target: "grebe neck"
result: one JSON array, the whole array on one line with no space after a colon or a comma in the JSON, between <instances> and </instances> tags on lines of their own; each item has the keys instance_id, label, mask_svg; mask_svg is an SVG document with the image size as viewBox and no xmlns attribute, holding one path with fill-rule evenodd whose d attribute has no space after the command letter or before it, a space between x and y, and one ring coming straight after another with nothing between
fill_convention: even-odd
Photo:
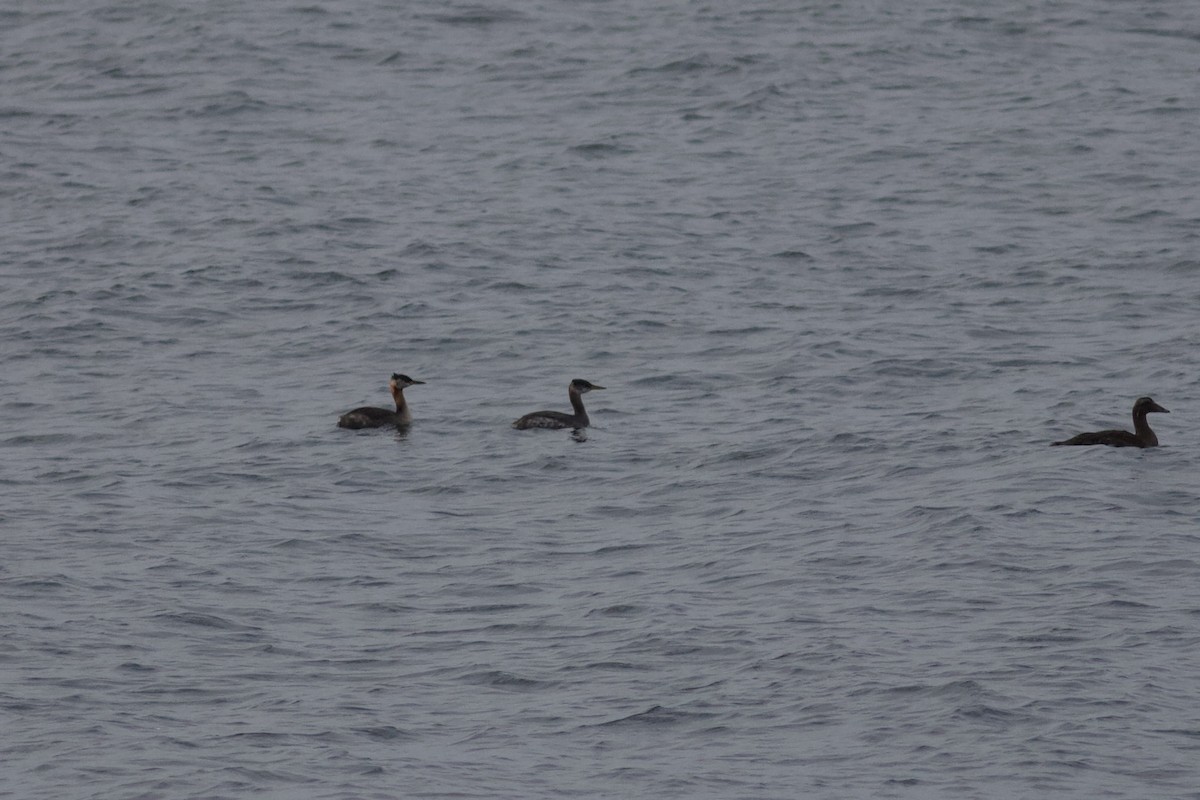
<instances>
[{"instance_id":1,"label":"grebe neck","mask_svg":"<svg viewBox=\"0 0 1200 800\"><path fill-rule=\"evenodd\" d=\"M396 413L400 421L406 423L411 422L412 416L401 388L397 387L392 389L392 393L396 406Z\"/></svg>"},{"instance_id":2,"label":"grebe neck","mask_svg":"<svg viewBox=\"0 0 1200 800\"><path fill-rule=\"evenodd\" d=\"M569 390L569 397L575 416L587 421L587 414L583 403L581 394L572 387Z\"/></svg>"}]
</instances>

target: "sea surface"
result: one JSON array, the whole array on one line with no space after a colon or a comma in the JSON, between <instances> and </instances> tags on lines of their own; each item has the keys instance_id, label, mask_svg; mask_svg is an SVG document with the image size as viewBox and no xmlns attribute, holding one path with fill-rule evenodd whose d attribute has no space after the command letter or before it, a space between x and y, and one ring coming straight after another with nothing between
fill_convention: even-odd
<instances>
[{"instance_id":1,"label":"sea surface","mask_svg":"<svg viewBox=\"0 0 1200 800\"><path fill-rule=\"evenodd\" d=\"M493 2L12 0L0 13L0 798L35 800L190 798L662 798L763 800L889 798L1200 798L1200 5L1191 0L876 2L510 0ZM1161 448L1049 448L1078 431L1130 426L1132 401L1148 394L1172 412L1151 417ZM387 405L391 372L427 381L406 392L416 421L408 430L343 431L335 419L357 405ZM533 409L568 409L566 384L578 376L608 388L585 396L593 424L587 431L513 431L510 421Z\"/></svg>"}]
</instances>

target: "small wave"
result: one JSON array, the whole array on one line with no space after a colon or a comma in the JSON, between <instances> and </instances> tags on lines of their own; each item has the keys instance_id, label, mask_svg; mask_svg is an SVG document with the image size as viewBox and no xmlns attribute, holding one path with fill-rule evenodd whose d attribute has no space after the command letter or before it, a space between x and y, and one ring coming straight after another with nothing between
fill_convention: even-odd
<instances>
[{"instance_id":1,"label":"small wave","mask_svg":"<svg viewBox=\"0 0 1200 800\"><path fill-rule=\"evenodd\" d=\"M641 613L644 609L640 606L628 604L619 604L603 608L595 609L588 612L587 616L599 615L606 616L631 616Z\"/></svg>"},{"instance_id":2,"label":"small wave","mask_svg":"<svg viewBox=\"0 0 1200 800\"><path fill-rule=\"evenodd\" d=\"M1144 211L1123 216L1109 218L1108 221L1117 224L1135 224L1173 215L1169 212L1159 209L1149 209Z\"/></svg>"},{"instance_id":3,"label":"small wave","mask_svg":"<svg viewBox=\"0 0 1200 800\"><path fill-rule=\"evenodd\" d=\"M177 624L224 630L253 630L252 626L245 626L219 616L194 612L183 612L181 613L167 613L155 615L155 619Z\"/></svg>"},{"instance_id":4,"label":"small wave","mask_svg":"<svg viewBox=\"0 0 1200 800\"><path fill-rule=\"evenodd\" d=\"M235 90L221 95L213 96L195 105L179 109L173 109L173 112L195 117L232 116L241 113L264 110L269 106L266 102L255 99L245 92Z\"/></svg>"},{"instance_id":5,"label":"small wave","mask_svg":"<svg viewBox=\"0 0 1200 800\"><path fill-rule=\"evenodd\" d=\"M685 722L696 721L712 718L715 714L704 712L691 712L674 709L670 709L660 705L655 705L648 709L622 718L600 723L600 727L620 726L633 724L658 725L674 725Z\"/></svg>"},{"instance_id":6,"label":"small wave","mask_svg":"<svg viewBox=\"0 0 1200 800\"><path fill-rule=\"evenodd\" d=\"M529 608L528 604L481 604L483 605L464 606L445 609L442 609L440 613L451 614L491 613L497 612L519 610Z\"/></svg>"},{"instance_id":7,"label":"small wave","mask_svg":"<svg viewBox=\"0 0 1200 800\"><path fill-rule=\"evenodd\" d=\"M418 738L414 733L400 729L390 725L373 727L352 729L357 733L366 736L367 738L379 741L391 741L408 740Z\"/></svg>"},{"instance_id":8,"label":"small wave","mask_svg":"<svg viewBox=\"0 0 1200 800\"><path fill-rule=\"evenodd\" d=\"M711 70L721 66L708 56L701 55L675 60L651 67L639 67L629 70L626 74L631 77L647 74L663 73L668 74L684 74Z\"/></svg>"},{"instance_id":9,"label":"small wave","mask_svg":"<svg viewBox=\"0 0 1200 800\"><path fill-rule=\"evenodd\" d=\"M612 545L601 547L593 551L593 555L608 555L610 554L644 549L648 545L636 544L626 544L622 545Z\"/></svg>"},{"instance_id":10,"label":"small wave","mask_svg":"<svg viewBox=\"0 0 1200 800\"><path fill-rule=\"evenodd\" d=\"M74 441L77 437L67 434L24 434L5 439L2 444L10 446L46 445L53 444L65 444Z\"/></svg>"},{"instance_id":11,"label":"small wave","mask_svg":"<svg viewBox=\"0 0 1200 800\"><path fill-rule=\"evenodd\" d=\"M646 376L629 381L627 385L637 387L668 389L708 389L709 381L690 375L666 373Z\"/></svg>"},{"instance_id":12,"label":"small wave","mask_svg":"<svg viewBox=\"0 0 1200 800\"><path fill-rule=\"evenodd\" d=\"M513 691L529 691L546 688L552 685L548 682L534 679L526 678L505 671L495 670L467 674L462 678L465 682Z\"/></svg>"},{"instance_id":13,"label":"small wave","mask_svg":"<svg viewBox=\"0 0 1200 800\"><path fill-rule=\"evenodd\" d=\"M463 9L448 13L434 14L424 17L435 22L448 25L477 26L484 26L503 23L528 21L528 16L512 9L479 5L464 7Z\"/></svg>"},{"instance_id":14,"label":"small wave","mask_svg":"<svg viewBox=\"0 0 1200 800\"><path fill-rule=\"evenodd\" d=\"M8 589L14 589L44 591L51 591L63 589L70 585L78 585L64 576L55 576L53 577L29 578L9 578L0 580L0 585Z\"/></svg>"},{"instance_id":15,"label":"small wave","mask_svg":"<svg viewBox=\"0 0 1200 800\"><path fill-rule=\"evenodd\" d=\"M583 665L567 665L562 668L565 671L600 670L608 670L625 671L629 670L646 671L651 668L646 666L633 664L629 662L615 661L604 661L600 662L595 662Z\"/></svg>"},{"instance_id":16,"label":"small wave","mask_svg":"<svg viewBox=\"0 0 1200 800\"><path fill-rule=\"evenodd\" d=\"M577 145L568 148L572 152L590 158L629 154L635 152L632 148L626 146L610 143L597 142Z\"/></svg>"}]
</instances>

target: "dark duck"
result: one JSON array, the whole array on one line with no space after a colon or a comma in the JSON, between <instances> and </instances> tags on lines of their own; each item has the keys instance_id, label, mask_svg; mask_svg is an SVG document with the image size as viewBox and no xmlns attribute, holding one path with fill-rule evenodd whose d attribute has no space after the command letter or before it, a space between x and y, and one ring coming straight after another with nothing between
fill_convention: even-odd
<instances>
[{"instance_id":1,"label":"dark duck","mask_svg":"<svg viewBox=\"0 0 1200 800\"><path fill-rule=\"evenodd\" d=\"M338 420L338 427L353 429L374 428L388 426L407 426L412 422L412 416L403 393L404 389L410 386L424 384L424 381L415 380L403 374L394 373L389 382L389 387L396 406L394 411L388 409L375 407L361 407L345 413Z\"/></svg>"},{"instance_id":2,"label":"dark duck","mask_svg":"<svg viewBox=\"0 0 1200 800\"><path fill-rule=\"evenodd\" d=\"M582 379L573 379L568 388L569 397L574 413L570 414L556 411L540 411L527 414L513 422L513 427L520 430L538 428L561 429L565 428L580 429L588 427L590 422L582 400L582 394L595 390L601 390L605 388Z\"/></svg>"},{"instance_id":3,"label":"dark duck","mask_svg":"<svg viewBox=\"0 0 1200 800\"><path fill-rule=\"evenodd\" d=\"M1147 423L1147 413L1170 413L1149 397L1141 397L1136 400L1132 411L1134 426L1134 433L1122 430L1110 430L1082 433L1066 440L1051 443L1055 446L1068 445L1104 445L1116 447L1131 447L1146 448L1158 446L1158 438Z\"/></svg>"}]
</instances>

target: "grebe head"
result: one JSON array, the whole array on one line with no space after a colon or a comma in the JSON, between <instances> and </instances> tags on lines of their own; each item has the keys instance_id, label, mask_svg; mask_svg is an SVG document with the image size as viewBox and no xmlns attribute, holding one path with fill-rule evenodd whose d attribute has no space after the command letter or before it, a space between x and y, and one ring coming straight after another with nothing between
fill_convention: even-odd
<instances>
[{"instance_id":1,"label":"grebe head","mask_svg":"<svg viewBox=\"0 0 1200 800\"><path fill-rule=\"evenodd\" d=\"M582 379L573 379L570 385L570 390L577 392L581 394L594 390L603 390L605 387L593 384L586 380Z\"/></svg>"},{"instance_id":2,"label":"grebe head","mask_svg":"<svg viewBox=\"0 0 1200 800\"><path fill-rule=\"evenodd\" d=\"M1133 410L1135 414L1144 414L1153 412L1164 413L1170 413L1168 410L1159 405L1149 397L1140 397L1135 403Z\"/></svg>"},{"instance_id":3,"label":"grebe head","mask_svg":"<svg viewBox=\"0 0 1200 800\"><path fill-rule=\"evenodd\" d=\"M406 375L398 373L393 373L389 382L390 387L394 390L403 389L409 386L423 384L426 382L413 379Z\"/></svg>"}]
</instances>

